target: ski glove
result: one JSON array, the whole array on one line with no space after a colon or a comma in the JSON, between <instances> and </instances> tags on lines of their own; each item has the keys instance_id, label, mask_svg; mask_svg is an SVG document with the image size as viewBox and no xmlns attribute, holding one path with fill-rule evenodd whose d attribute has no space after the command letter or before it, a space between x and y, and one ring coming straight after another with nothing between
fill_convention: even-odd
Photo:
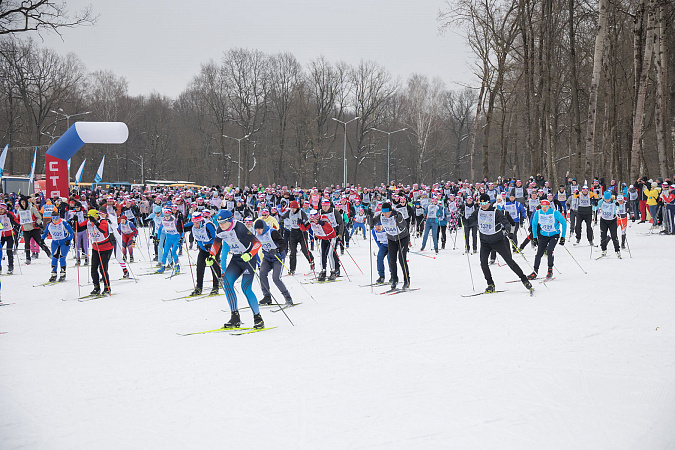
<instances>
[{"instance_id":1,"label":"ski glove","mask_svg":"<svg viewBox=\"0 0 675 450\"><path fill-rule=\"evenodd\" d=\"M270 249L268 252L268 254L274 256L278 254L278 249L274 248L276 249Z\"/></svg>"},{"instance_id":2,"label":"ski glove","mask_svg":"<svg viewBox=\"0 0 675 450\"><path fill-rule=\"evenodd\" d=\"M565 237L561 237L558 243L560 244L558 245L564 246L566 241L566 238Z\"/></svg>"},{"instance_id":3,"label":"ski glove","mask_svg":"<svg viewBox=\"0 0 675 450\"><path fill-rule=\"evenodd\" d=\"M210 267L214 264L215 260L215 259L214 255L210 254L207 256L205 262L206 266Z\"/></svg>"},{"instance_id":4,"label":"ski glove","mask_svg":"<svg viewBox=\"0 0 675 450\"><path fill-rule=\"evenodd\" d=\"M538 240L537 238L533 238L532 241L532 243L535 245L533 246L538 246Z\"/></svg>"},{"instance_id":5,"label":"ski glove","mask_svg":"<svg viewBox=\"0 0 675 450\"><path fill-rule=\"evenodd\" d=\"M246 253L241 254L241 258L244 262L248 262L252 259L252 255L248 252L244 252Z\"/></svg>"},{"instance_id":6,"label":"ski glove","mask_svg":"<svg viewBox=\"0 0 675 450\"><path fill-rule=\"evenodd\" d=\"M70 240L66 240L64 244L65 244L65 246L69 247L71 243L71 241Z\"/></svg>"}]
</instances>

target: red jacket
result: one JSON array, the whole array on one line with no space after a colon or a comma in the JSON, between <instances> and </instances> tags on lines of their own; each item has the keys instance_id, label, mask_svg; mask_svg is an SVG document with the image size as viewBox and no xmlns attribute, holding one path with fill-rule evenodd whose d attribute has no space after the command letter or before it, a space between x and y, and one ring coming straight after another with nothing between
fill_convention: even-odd
<instances>
[{"instance_id":1,"label":"red jacket","mask_svg":"<svg viewBox=\"0 0 675 450\"><path fill-rule=\"evenodd\" d=\"M113 246L110 241L109 236L109 225L107 220L102 220L96 225L90 221L87 229L90 240L91 239L93 251L101 251L112 250Z\"/></svg>"},{"instance_id":2,"label":"red jacket","mask_svg":"<svg viewBox=\"0 0 675 450\"><path fill-rule=\"evenodd\" d=\"M2 238L3 237L13 236L13 226L18 226L18 219L15 214L10 211L6 211L8 213L0 215L0 222L3 226L1 233Z\"/></svg>"}]
</instances>

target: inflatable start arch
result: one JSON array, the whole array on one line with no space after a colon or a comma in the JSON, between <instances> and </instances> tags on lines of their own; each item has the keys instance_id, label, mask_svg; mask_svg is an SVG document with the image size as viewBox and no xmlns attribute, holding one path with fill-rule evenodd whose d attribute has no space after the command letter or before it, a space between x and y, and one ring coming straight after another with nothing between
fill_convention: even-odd
<instances>
[{"instance_id":1,"label":"inflatable start arch","mask_svg":"<svg viewBox=\"0 0 675 450\"><path fill-rule=\"evenodd\" d=\"M68 166L68 160L87 143L104 144L121 144L127 141L128 135L127 125L121 122L76 122L49 148L45 156L45 167L47 196L67 197L69 193Z\"/></svg>"}]
</instances>

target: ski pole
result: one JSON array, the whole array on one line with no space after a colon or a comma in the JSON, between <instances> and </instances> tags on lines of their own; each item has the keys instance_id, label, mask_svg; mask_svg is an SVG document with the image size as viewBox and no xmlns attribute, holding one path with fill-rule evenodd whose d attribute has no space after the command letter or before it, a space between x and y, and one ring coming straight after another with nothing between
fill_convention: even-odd
<instances>
[{"instance_id":1,"label":"ski pole","mask_svg":"<svg viewBox=\"0 0 675 450\"><path fill-rule=\"evenodd\" d=\"M584 273L587 274L587 273L581 266L571 253L567 248L566 246L562 246L566 249L567 252L577 264Z\"/></svg>"},{"instance_id":2,"label":"ski pole","mask_svg":"<svg viewBox=\"0 0 675 450\"><path fill-rule=\"evenodd\" d=\"M18 237L19 236L14 233L14 229L12 226L12 234L14 242L16 242L16 248L14 249L14 253L17 258L20 274L22 274L21 263L19 256L18 245Z\"/></svg>"},{"instance_id":3,"label":"ski pole","mask_svg":"<svg viewBox=\"0 0 675 450\"><path fill-rule=\"evenodd\" d=\"M334 253L337 258L339 263L342 267L345 272L345 274L350 282L351 282L351 280L347 272L345 267L340 258L336 250L331 241L331 239L328 239L328 241Z\"/></svg>"},{"instance_id":4,"label":"ski pole","mask_svg":"<svg viewBox=\"0 0 675 450\"><path fill-rule=\"evenodd\" d=\"M372 249L372 221L371 224L371 229L369 233L369 249L370 269L370 275L371 293L373 293L374 292L373 287L373 283L372 279L373 277L372 256L373 256Z\"/></svg>"},{"instance_id":5,"label":"ski pole","mask_svg":"<svg viewBox=\"0 0 675 450\"><path fill-rule=\"evenodd\" d=\"M192 269L191 258L189 252L187 248L187 244L185 239L183 239L183 243L185 247L185 249L188 259L188 264L191 275L193 282L193 286L196 290L196 283L194 277L194 275Z\"/></svg>"},{"instance_id":6,"label":"ski pole","mask_svg":"<svg viewBox=\"0 0 675 450\"><path fill-rule=\"evenodd\" d=\"M276 299L272 294L270 290L270 295L273 300L275 303L280 309L291 324L293 326L295 326L285 311L285 308L280 305ZM260 277L257 272L250 263L250 261L247 263L260 282L261 284L261 280Z\"/></svg>"},{"instance_id":7,"label":"ski pole","mask_svg":"<svg viewBox=\"0 0 675 450\"><path fill-rule=\"evenodd\" d=\"M629 253L630 258L632 258L632 253L631 253L629 244L627 239L627 235L625 240L627 248L627 249Z\"/></svg>"},{"instance_id":8,"label":"ski pole","mask_svg":"<svg viewBox=\"0 0 675 450\"><path fill-rule=\"evenodd\" d=\"M277 259L288 272L290 273L290 271L285 265L282 260L277 256L279 255L275 255L275 256ZM298 282L300 285L315 302L318 303L315 299L299 281ZM297 281L294 274L290 275Z\"/></svg>"},{"instance_id":9,"label":"ski pole","mask_svg":"<svg viewBox=\"0 0 675 450\"><path fill-rule=\"evenodd\" d=\"M423 254L419 252L411 251L409 249L409 253L410 253L425 257L432 259L436 259L436 257L435 256L431 256Z\"/></svg>"},{"instance_id":10,"label":"ski pole","mask_svg":"<svg viewBox=\"0 0 675 450\"><path fill-rule=\"evenodd\" d=\"M357 267L361 272L363 274L364 274L363 272L358 265L346 247L345 250Z\"/></svg>"},{"instance_id":11,"label":"ski pole","mask_svg":"<svg viewBox=\"0 0 675 450\"><path fill-rule=\"evenodd\" d=\"M534 273L534 269L532 266L522 253L522 252L514 243L508 235L505 235L510 242L516 249L516 250L523 258L528 265L532 270Z\"/></svg>"},{"instance_id":12,"label":"ski pole","mask_svg":"<svg viewBox=\"0 0 675 450\"><path fill-rule=\"evenodd\" d=\"M472 273L469 256L469 249L468 244L469 246L468 235L470 233L466 233L465 236L465 241L467 260L468 266L469 268L472 285L472 291L476 292L475 291L475 287L473 278Z\"/></svg>"}]
</instances>

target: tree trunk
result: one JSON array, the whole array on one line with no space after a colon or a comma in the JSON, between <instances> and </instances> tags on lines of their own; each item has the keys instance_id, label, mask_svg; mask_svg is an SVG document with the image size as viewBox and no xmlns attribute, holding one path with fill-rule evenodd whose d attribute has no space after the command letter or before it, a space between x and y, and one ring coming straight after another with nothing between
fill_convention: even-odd
<instances>
[{"instance_id":1,"label":"tree trunk","mask_svg":"<svg viewBox=\"0 0 675 450\"><path fill-rule=\"evenodd\" d=\"M642 62L642 70L640 75L633 119L630 175L631 180L635 180L640 174L640 163L645 160L642 154L642 137L643 133L645 105L648 77L651 65L654 48L655 35L654 30L654 0L650 0L647 9L647 22L646 37Z\"/></svg>"},{"instance_id":2,"label":"tree trunk","mask_svg":"<svg viewBox=\"0 0 675 450\"><path fill-rule=\"evenodd\" d=\"M574 7L575 7L574 0L568 0L569 16L568 26L570 49L571 89L572 101L571 122L573 133L571 140L571 152L569 164L570 170L575 174L581 173L582 166L581 161L582 155L581 151L582 147L581 118L579 100L579 87L577 70L575 24Z\"/></svg>"},{"instance_id":3,"label":"tree trunk","mask_svg":"<svg viewBox=\"0 0 675 450\"><path fill-rule=\"evenodd\" d=\"M470 156L470 171L471 177L470 179L472 183L476 180L475 175L475 171L476 139L478 132L481 111L482 109L483 97L485 93L485 87L486 79L481 84L480 92L478 98L476 115L475 117L473 130L471 135Z\"/></svg>"},{"instance_id":4,"label":"tree trunk","mask_svg":"<svg viewBox=\"0 0 675 450\"><path fill-rule=\"evenodd\" d=\"M585 179L590 179L592 174L592 158L594 157L595 141L595 132L597 112L597 101L599 84L601 79L601 74L603 56L604 44L608 34L607 25L608 0L598 0L599 19L598 24L598 31L596 37L594 51L594 60L591 85L589 91L589 103L586 138L586 157L584 175Z\"/></svg>"},{"instance_id":5,"label":"tree trunk","mask_svg":"<svg viewBox=\"0 0 675 450\"><path fill-rule=\"evenodd\" d=\"M655 68L657 85L656 89L655 110L655 120L660 176L665 179L668 175L667 151L665 121L666 104L664 95L666 88L665 78L666 62L666 45L664 9L663 2L659 2L657 6L655 34L656 34L656 43Z\"/></svg>"}]
</instances>

